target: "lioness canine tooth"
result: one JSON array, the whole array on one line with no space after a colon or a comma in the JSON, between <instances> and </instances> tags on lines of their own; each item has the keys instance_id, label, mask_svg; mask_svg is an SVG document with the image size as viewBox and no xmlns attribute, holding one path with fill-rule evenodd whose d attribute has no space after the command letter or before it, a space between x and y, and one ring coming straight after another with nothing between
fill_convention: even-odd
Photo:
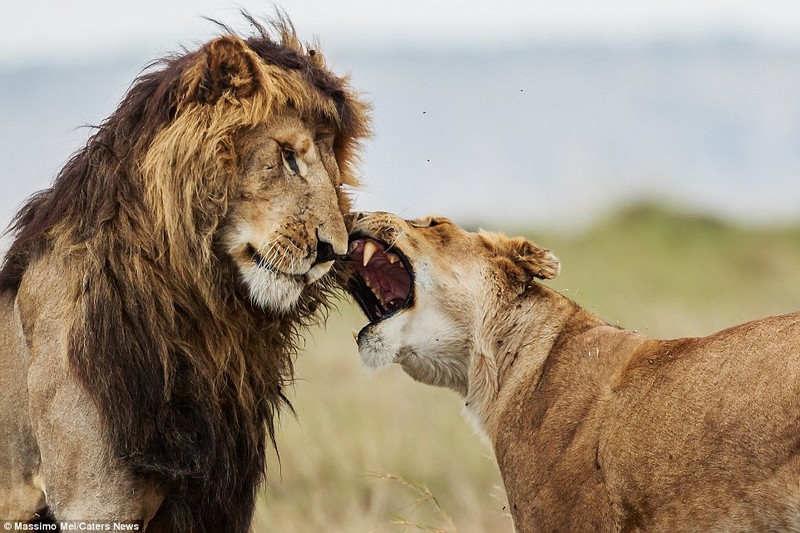
<instances>
[{"instance_id":1,"label":"lioness canine tooth","mask_svg":"<svg viewBox=\"0 0 800 533\"><path fill-rule=\"evenodd\" d=\"M364 246L364 251L363 255L362 266L367 266L375 253L379 250L377 244L372 241L367 241Z\"/></svg>"}]
</instances>

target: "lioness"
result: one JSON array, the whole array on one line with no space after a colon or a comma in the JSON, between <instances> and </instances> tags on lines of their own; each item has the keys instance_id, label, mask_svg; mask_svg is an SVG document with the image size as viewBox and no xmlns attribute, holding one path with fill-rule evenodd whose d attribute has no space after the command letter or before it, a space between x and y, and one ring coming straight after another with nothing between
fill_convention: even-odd
<instances>
[{"instance_id":1,"label":"lioness","mask_svg":"<svg viewBox=\"0 0 800 533\"><path fill-rule=\"evenodd\" d=\"M800 531L800 313L762 319L700 338L657 340L615 327L534 279L551 279L560 271L556 256L526 240L488 232L470 233L439 217L408 221L387 213L360 214L351 233L349 288L371 322L356 337L363 364L374 369L395 362L417 381L451 388L466 397L465 411L485 433L493 447L503 477L515 526L521 531Z\"/></svg>"}]
</instances>

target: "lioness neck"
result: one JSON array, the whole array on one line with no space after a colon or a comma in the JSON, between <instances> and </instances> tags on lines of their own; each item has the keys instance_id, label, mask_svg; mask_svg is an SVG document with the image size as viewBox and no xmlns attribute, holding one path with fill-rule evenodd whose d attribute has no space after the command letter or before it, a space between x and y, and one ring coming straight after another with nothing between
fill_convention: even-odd
<instances>
[{"instance_id":1,"label":"lioness neck","mask_svg":"<svg viewBox=\"0 0 800 533\"><path fill-rule=\"evenodd\" d=\"M484 313L485 318L475 330L468 374L468 391L466 399L466 410L473 420L490 440L494 442L497 429L498 415L512 390L525 383L537 383L546 360L562 336L607 325L602 319L548 287L533 283L512 300L496 301L489 304L497 308Z\"/></svg>"}]
</instances>

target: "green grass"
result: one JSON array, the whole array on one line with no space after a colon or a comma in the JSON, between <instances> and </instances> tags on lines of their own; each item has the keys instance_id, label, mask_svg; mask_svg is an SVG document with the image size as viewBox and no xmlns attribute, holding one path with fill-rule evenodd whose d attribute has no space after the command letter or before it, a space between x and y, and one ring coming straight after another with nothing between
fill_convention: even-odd
<instances>
[{"instance_id":1,"label":"green grass","mask_svg":"<svg viewBox=\"0 0 800 533\"><path fill-rule=\"evenodd\" d=\"M290 395L298 416L284 415L279 431L280 464L274 456L269 467L269 483L263 490L254 525L254 532L336 532L405 531L512 532L497 465L461 414L462 403L457 394L416 383L398 368L369 375L361 368L351 332L366 323L358 310L343 301L324 327L311 331L295 365L298 379ZM657 337L698 336L757 317L800 309L800 228L741 228L706 217L679 213L658 206L640 205L613 215L577 237L519 231L555 253L562 261L562 274L549 284L609 321Z\"/></svg>"},{"instance_id":2,"label":"green grass","mask_svg":"<svg viewBox=\"0 0 800 533\"><path fill-rule=\"evenodd\" d=\"M562 274L552 285L557 288L569 290L566 294L609 321L659 337L704 335L730 325L767 315L798 310L800 302L800 228L741 228L709 217L679 213L654 205L638 205L618 213L576 238L538 237L542 245L551 248L562 261Z\"/></svg>"}]
</instances>

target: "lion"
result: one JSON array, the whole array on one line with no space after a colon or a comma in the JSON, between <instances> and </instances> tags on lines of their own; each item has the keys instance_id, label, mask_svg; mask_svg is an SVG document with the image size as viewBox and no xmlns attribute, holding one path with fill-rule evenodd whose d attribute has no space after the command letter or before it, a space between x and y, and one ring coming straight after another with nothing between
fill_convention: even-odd
<instances>
[{"instance_id":1,"label":"lion","mask_svg":"<svg viewBox=\"0 0 800 533\"><path fill-rule=\"evenodd\" d=\"M359 214L351 231L349 288L370 322L356 336L363 365L376 369L397 362L411 377L423 383L451 388L465 398L465 412L476 424L493 449L506 489L516 531L800 531L800 313L764 318L700 338L657 340L611 325L539 281L556 277L561 267L555 255L527 240L484 231L470 233L439 216L407 221L388 213Z\"/></svg>"},{"instance_id":2,"label":"lion","mask_svg":"<svg viewBox=\"0 0 800 533\"><path fill-rule=\"evenodd\" d=\"M334 259L347 253L348 233L344 215L351 209L350 188L356 185L355 165L362 141L369 134L369 107L348 81L329 70L318 48L301 43L289 19L280 15L268 26L245 14L254 29L252 37L226 30L194 51L163 59L138 77L114 112L60 171L52 186L30 198L13 221L14 237L0 272L0 374L3 382L0 388L0 519L27 520L47 506L56 520L138 521L151 531L248 532L259 484L265 476L267 438L274 444L275 419L286 400L283 388L291 381L298 328L314 321L332 293Z\"/></svg>"}]
</instances>

